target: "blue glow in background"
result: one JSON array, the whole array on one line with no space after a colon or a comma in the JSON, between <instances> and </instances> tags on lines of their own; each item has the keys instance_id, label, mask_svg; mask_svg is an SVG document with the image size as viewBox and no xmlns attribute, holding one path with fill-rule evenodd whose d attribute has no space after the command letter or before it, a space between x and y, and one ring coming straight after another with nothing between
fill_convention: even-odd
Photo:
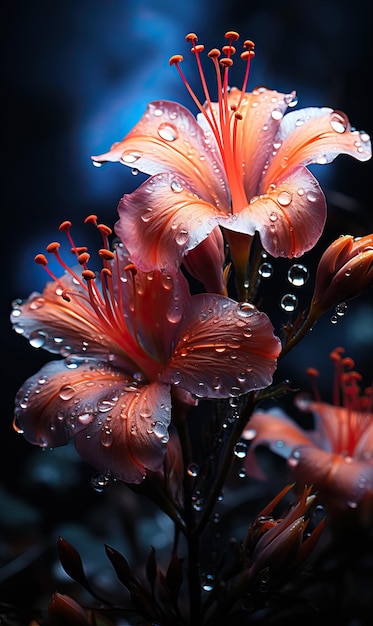
<instances>
[{"instance_id":1,"label":"blue glow in background","mask_svg":"<svg viewBox=\"0 0 373 626\"><path fill-rule=\"evenodd\" d=\"M116 219L116 207L121 195L139 185L139 177L133 177L128 169L116 164L97 169L91 165L90 155L106 151L114 141L121 139L141 116L148 102L154 99L175 99L193 109L192 104L174 68L169 67L168 58L177 52L185 56L184 69L190 77L195 67L184 39L186 32L195 31L207 48L223 45L223 33L232 28L256 42L256 53L250 77L249 89L261 84L283 91L297 90L300 106L330 106L346 111L353 125L372 134L372 4L370 0L266 1L213 1L188 0L184 2L141 0L65 0L57 2L19 0L3 8L2 33L2 217L1 342L3 373L1 441L5 447L1 457L4 482L11 484L17 471L21 472L32 447L14 434L11 427L14 396L21 383L49 357L32 349L11 330L9 322L10 302L17 297L27 297L32 290L42 290L45 274L33 261L35 254L44 250L46 244L58 237L57 228L61 221L69 219L74 223L77 243L82 244L86 236L81 224L87 214L96 213L111 226ZM373 230L372 164L361 164L348 157L339 157L333 164L319 169L317 174L329 198L329 223L319 251L340 233L340 227L356 236ZM359 364L370 365L373 345L373 319L372 292L368 293L339 324L335 332L328 319L321 322L314 333L294 355L289 371L297 374L309 365L320 366L336 343L343 343ZM243 76L237 63L232 74L239 87Z\"/></svg>"}]
</instances>

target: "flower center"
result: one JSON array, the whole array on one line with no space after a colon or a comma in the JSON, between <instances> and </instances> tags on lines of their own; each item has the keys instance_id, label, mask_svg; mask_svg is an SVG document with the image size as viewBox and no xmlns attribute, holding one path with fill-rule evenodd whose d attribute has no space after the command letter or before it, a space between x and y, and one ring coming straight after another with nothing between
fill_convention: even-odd
<instances>
[{"instance_id":1,"label":"flower center","mask_svg":"<svg viewBox=\"0 0 373 626\"><path fill-rule=\"evenodd\" d=\"M104 224L98 224L96 215L90 215L85 219L85 223L92 223L102 235L103 246L97 251L103 265L99 273L100 282L97 281L98 274L88 267L90 256L87 247L80 247L76 246L70 232L71 222L66 220L60 225L59 230L65 232L71 246L71 250L82 268L82 272L77 272L64 261L60 254L60 243L52 242L46 248L47 252L54 255L65 272L70 275L76 287L67 287L63 279L56 276L48 266L48 262L45 254L38 254L35 258L36 263L42 265L48 274L59 287L61 296L65 301L74 303L74 314L82 319L94 329L99 329L101 335L107 337L112 344L124 352L127 360L133 360L133 372L141 374L144 379L153 377L158 372L153 372L155 363L144 350L139 339L136 318L137 291L136 280L136 267L129 262L122 268L120 253L115 254L110 248L109 241L112 230ZM124 297L123 284L129 285ZM113 273L113 264L115 264L115 273Z\"/></svg>"},{"instance_id":2,"label":"flower center","mask_svg":"<svg viewBox=\"0 0 373 626\"><path fill-rule=\"evenodd\" d=\"M329 355L335 367L333 394L333 404L338 412L338 434L334 436L335 452L352 457L356 446L373 419L373 387L371 386L363 390L359 384L362 379L361 374L353 369L355 365L354 361L348 357L343 357L344 348L337 348ZM317 402L322 402L314 380L318 375L317 370L311 368L307 371L314 383L314 393ZM373 451L366 450L368 454Z\"/></svg>"},{"instance_id":3,"label":"flower center","mask_svg":"<svg viewBox=\"0 0 373 626\"><path fill-rule=\"evenodd\" d=\"M217 88L217 104L211 98L201 60L201 54L205 47L201 44L197 44L198 38L193 32L187 35L186 40L192 44L191 52L194 53L205 99L205 104L202 104L180 68L180 64L183 60L182 55L173 55L170 60L170 65L175 65L186 87L194 102L205 119L215 138L221 155L229 185L232 202L232 212L238 212L247 204L247 200L243 182L243 166L237 139L240 123L243 117L240 111L240 107L245 101L245 95L249 74L251 59L255 56L254 43L250 40L245 40L243 44L244 50L239 57L246 62L246 69L241 88L238 92L238 97L234 104L229 96L230 89L229 82L229 73L233 63L233 57L236 52L233 42L239 40L239 34L234 31L229 31L224 35L228 41L228 45L223 46L221 50L214 48L208 52L207 56L212 60L215 69Z\"/></svg>"}]
</instances>

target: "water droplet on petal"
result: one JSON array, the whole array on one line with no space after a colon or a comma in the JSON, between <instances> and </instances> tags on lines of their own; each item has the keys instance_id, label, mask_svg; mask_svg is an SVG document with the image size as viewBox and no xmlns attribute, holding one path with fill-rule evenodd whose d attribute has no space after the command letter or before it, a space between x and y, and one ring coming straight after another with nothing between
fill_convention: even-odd
<instances>
[{"instance_id":1,"label":"water droplet on petal","mask_svg":"<svg viewBox=\"0 0 373 626\"><path fill-rule=\"evenodd\" d=\"M242 317L250 317L254 314L255 309L254 305L251 304L246 302L243 302L238 304L237 309L237 314Z\"/></svg>"},{"instance_id":2,"label":"water droplet on petal","mask_svg":"<svg viewBox=\"0 0 373 626\"><path fill-rule=\"evenodd\" d=\"M176 140L178 136L178 134L177 130L175 126L169 123L164 123L159 126L158 131L159 136L163 139L170 142Z\"/></svg>"},{"instance_id":3,"label":"water droplet on petal","mask_svg":"<svg viewBox=\"0 0 373 626\"><path fill-rule=\"evenodd\" d=\"M72 386L68 384L62 386L61 387L58 394L61 399L66 401L72 399L76 393L76 389Z\"/></svg>"},{"instance_id":4,"label":"water droplet on petal","mask_svg":"<svg viewBox=\"0 0 373 626\"><path fill-rule=\"evenodd\" d=\"M337 112L333 112L330 116L330 124L333 130L338 133L341 134L345 132L347 128L347 125L345 120L343 116Z\"/></svg>"},{"instance_id":5,"label":"water droplet on petal","mask_svg":"<svg viewBox=\"0 0 373 626\"><path fill-rule=\"evenodd\" d=\"M45 332L37 330L30 334L29 341L30 345L35 348L40 348L44 346L46 342L47 338L47 334Z\"/></svg>"},{"instance_id":6,"label":"water droplet on petal","mask_svg":"<svg viewBox=\"0 0 373 626\"><path fill-rule=\"evenodd\" d=\"M173 192L174 191L176 193L180 193L183 191L183 187L178 181L174 180L175 181L172 181L170 185Z\"/></svg>"},{"instance_id":7,"label":"water droplet on petal","mask_svg":"<svg viewBox=\"0 0 373 626\"><path fill-rule=\"evenodd\" d=\"M197 477L199 472L199 468L198 464L194 463L190 463L188 466L187 471L188 476L193 477L193 478Z\"/></svg>"},{"instance_id":8,"label":"water droplet on petal","mask_svg":"<svg viewBox=\"0 0 373 626\"><path fill-rule=\"evenodd\" d=\"M292 199L292 195L288 192L284 191L277 196L277 200L280 205L283 206L287 206L291 203Z\"/></svg>"},{"instance_id":9,"label":"water droplet on petal","mask_svg":"<svg viewBox=\"0 0 373 626\"><path fill-rule=\"evenodd\" d=\"M335 312L337 316L342 317L346 314L348 308L346 303L344 302L340 303L335 307Z\"/></svg>"},{"instance_id":10,"label":"water droplet on petal","mask_svg":"<svg viewBox=\"0 0 373 626\"><path fill-rule=\"evenodd\" d=\"M151 219L152 215L152 208L150 207L149 206L141 216L141 220L146 223L147 222Z\"/></svg>"},{"instance_id":11,"label":"water droplet on petal","mask_svg":"<svg viewBox=\"0 0 373 626\"><path fill-rule=\"evenodd\" d=\"M122 155L120 160L125 164L127 165L135 163L141 156L141 154L132 152L124 152Z\"/></svg>"}]
</instances>

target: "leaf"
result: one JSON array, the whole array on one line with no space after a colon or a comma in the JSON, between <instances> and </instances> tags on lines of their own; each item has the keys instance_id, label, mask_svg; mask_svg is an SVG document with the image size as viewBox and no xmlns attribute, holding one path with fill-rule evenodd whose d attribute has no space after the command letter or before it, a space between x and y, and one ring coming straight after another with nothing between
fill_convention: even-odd
<instances>
[{"instance_id":1,"label":"leaf","mask_svg":"<svg viewBox=\"0 0 373 626\"><path fill-rule=\"evenodd\" d=\"M172 597L176 601L182 584L183 578L182 564L180 559L174 554L171 558L167 571L166 576L166 581Z\"/></svg>"},{"instance_id":2,"label":"leaf","mask_svg":"<svg viewBox=\"0 0 373 626\"><path fill-rule=\"evenodd\" d=\"M57 546L60 560L63 568L70 577L77 582L78 582L86 588L90 586L86 578L81 558L76 549L63 538L59 537Z\"/></svg>"}]
</instances>

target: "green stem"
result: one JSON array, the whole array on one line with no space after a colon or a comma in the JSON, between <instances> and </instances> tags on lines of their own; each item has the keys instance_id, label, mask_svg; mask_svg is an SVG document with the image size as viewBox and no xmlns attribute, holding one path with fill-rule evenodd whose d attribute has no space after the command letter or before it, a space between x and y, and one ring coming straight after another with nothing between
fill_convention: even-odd
<instances>
[{"instance_id":1,"label":"green stem","mask_svg":"<svg viewBox=\"0 0 373 626\"><path fill-rule=\"evenodd\" d=\"M294 346L298 344L301 339L306 335L313 326L317 319L317 317L313 315L309 314L305 321L299 330L295 326L292 332L287 336L285 344L280 354L279 359L287 355Z\"/></svg>"}]
</instances>

